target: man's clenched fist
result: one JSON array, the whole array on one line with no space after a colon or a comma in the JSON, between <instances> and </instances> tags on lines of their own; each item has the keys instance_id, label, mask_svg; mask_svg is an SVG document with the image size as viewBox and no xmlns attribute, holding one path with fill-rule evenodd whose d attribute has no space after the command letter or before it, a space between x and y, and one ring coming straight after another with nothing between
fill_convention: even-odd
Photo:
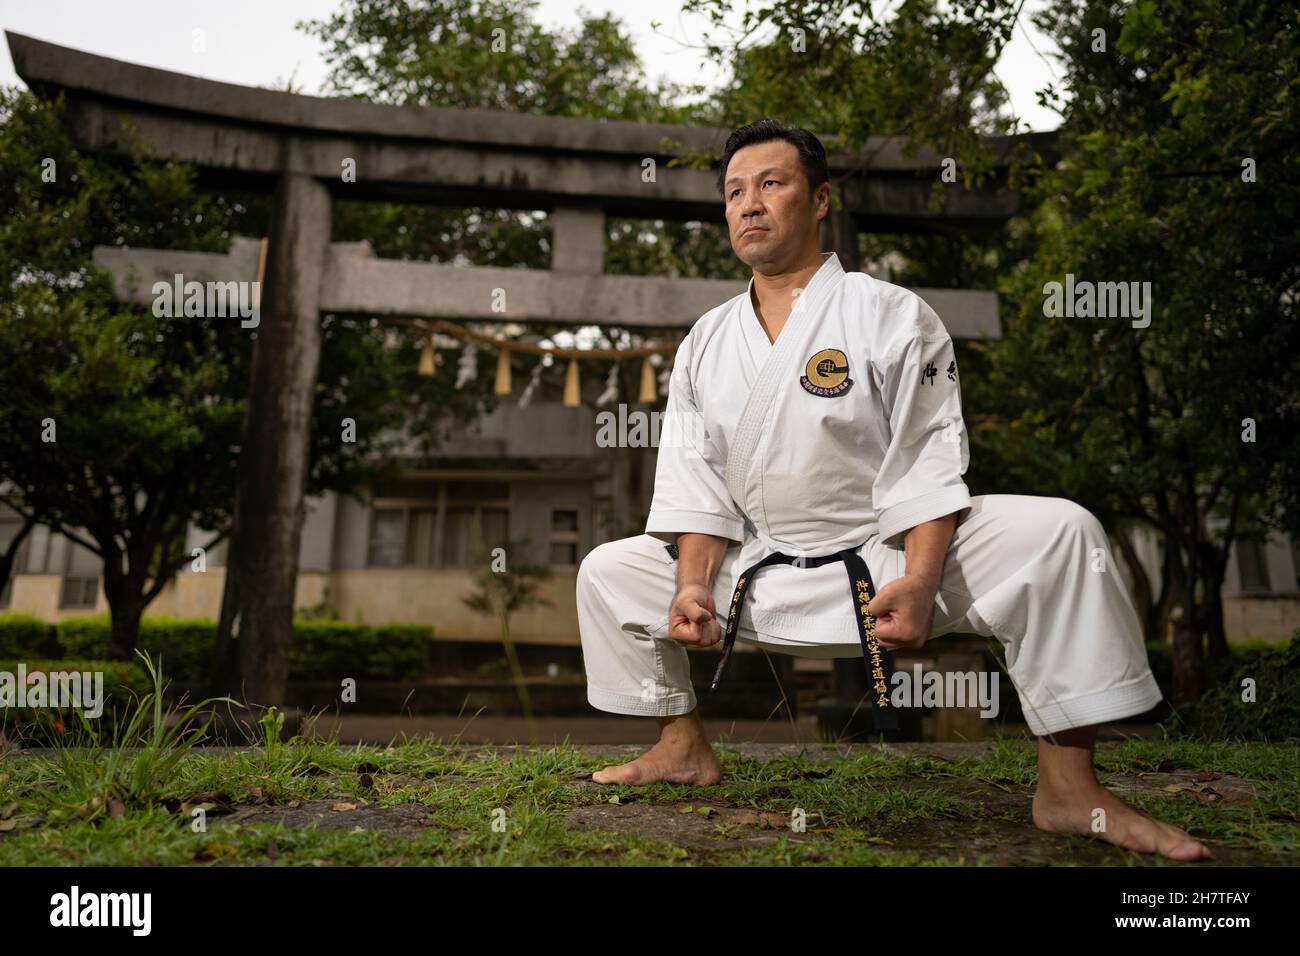
<instances>
[{"instance_id":1,"label":"man's clenched fist","mask_svg":"<svg viewBox=\"0 0 1300 956\"><path fill-rule=\"evenodd\" d=\"M928 639L932 628L937 588L932 582L905 574L880 589L866 609L876 618L875 636L885 648L921 648Z\"/></svg>"},{"instance_id":2,"label":"man's clenched fist","mask_svg":"<svg viewBox=\"0 0 1300 956\"><path fill-rule=\"evenodd\" d=\"M679 643L701 647L708 647L719 642L722 636L722 629L715 616L715 603L710 590L701 585L686 585L680 589L670 606L668 636Z\"/></svg>"}]
</instances>

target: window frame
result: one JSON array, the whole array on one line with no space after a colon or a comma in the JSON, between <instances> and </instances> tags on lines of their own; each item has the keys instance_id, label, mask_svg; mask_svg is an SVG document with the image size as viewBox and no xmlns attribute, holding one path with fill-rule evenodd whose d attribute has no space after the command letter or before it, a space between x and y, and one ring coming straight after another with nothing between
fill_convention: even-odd
<instances>
[{"instance_id":1,"label":"window frame","mask_svg":"<svg viewBox=\"0 0 1300 956\"><path fill-rule=\"evenodd\" d=\"M581 505L574 503L567 502L548 504L547 552L547 562L549 566L559 568L576 568L581 562L582 552L583 513ZM553 560L552 547L556 544L573 544L574 561L570 563L557 563ZM575 527L573 531L556 531L553 526L556 512L572 512L575 517Z\"/></svg>"},{"instance_id":2,"label":"window frame","mask_svg":"<svg viewBox=\"0 0 1300 956\"><path fill-rule=\"evenodd\" d=\"M448 563L446 554L448 487L452 482L470 483L465 479L437 479L435 495L420 497L374 497L367 511L366 570L473 570L473 566ZM403 538L402 549L402 563L397 565L377 565L372 563L375 516L380 511L400 511L402 515ZM472 508L471 528L480 541L483 534L483 513L485 509L504 510L508 537L513 509L514 488L512 482L501 482L505 485L506 497L477 499L471 505L455 500L450 506ZM412 511L430 509L434 511L432 538L429 549L433 560L429 565L408 562L408 555L419 551L412 544Z\"/></svg>"}]
</instances>

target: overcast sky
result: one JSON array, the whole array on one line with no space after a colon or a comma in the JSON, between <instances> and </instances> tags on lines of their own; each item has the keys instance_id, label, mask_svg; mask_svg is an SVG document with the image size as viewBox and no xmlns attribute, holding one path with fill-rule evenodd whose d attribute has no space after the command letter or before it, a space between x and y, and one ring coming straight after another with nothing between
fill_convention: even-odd
<instances>
[{"instance_id":1,"label":"overcast sky","mask_svg":"<svg viewBox=\"0 0 1300 956\"><path fill-rule=\"evenodd\" d=\"M321 19L343 5L343 0L7 0L0 0L0 28L121 60L249 86L283 85L289 78L303 92L318 93L326 72L319 41L294 28L298 20ZM548 26L576 26L580 6L593 13L610 11L620 18L633 37L649 76L714 83L722 77L718 67L704 59L699 49L704 21L665 14L677 4L622 0L540 0L539 19ZM1058 116L1036 105L1035 92L1061 73L1050 42L1030 25L1027 12L1041 8L1045 0L1031 1L995 72L1009 91L1015 113L1032 131L1056 128ZM0 84L19 83L6 44L0 44ZM206 52L192 52L192 32L204 29ZM651 25L657 17L665 21L657 31Z\"/></svg>"}]
</instances>

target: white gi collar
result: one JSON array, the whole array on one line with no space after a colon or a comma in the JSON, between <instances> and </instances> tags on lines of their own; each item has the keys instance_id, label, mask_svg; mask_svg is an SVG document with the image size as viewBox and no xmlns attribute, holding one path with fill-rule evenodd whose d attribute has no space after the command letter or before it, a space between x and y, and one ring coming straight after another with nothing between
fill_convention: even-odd
<instances>
[{"instance_id":1,"label":"white gi collar","mask_svg":"<svg viewBox=\"0 0 1300 956\"><path fill-rule=\"evenodd\" d=\"M753 292L754 278L750 278L742 306L742 322L752 355L760 368L773 346L753 307ZM797 308L801 301L811 301L810 294L818 292L825 286L832 285L845 273L835 251L822 253L823 264L813 276L795 304Z\"/></svg>"}]
</instances>

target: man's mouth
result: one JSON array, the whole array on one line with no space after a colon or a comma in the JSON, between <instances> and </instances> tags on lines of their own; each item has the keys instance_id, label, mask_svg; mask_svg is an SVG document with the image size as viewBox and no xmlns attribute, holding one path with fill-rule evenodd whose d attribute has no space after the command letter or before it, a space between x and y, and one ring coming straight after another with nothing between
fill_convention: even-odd
<instances>
[{"instance_id":1,"label":"man's mouth","mask_svg":"<svg viewBox=\"0 0 1300 956\"><path fill-rule=\"evenodd\" d=\"M767 231L766 227L750 226L745 229L740 233L739 237L742 238L752 233L762 231Z\"/></svg>"}]
</instances>

